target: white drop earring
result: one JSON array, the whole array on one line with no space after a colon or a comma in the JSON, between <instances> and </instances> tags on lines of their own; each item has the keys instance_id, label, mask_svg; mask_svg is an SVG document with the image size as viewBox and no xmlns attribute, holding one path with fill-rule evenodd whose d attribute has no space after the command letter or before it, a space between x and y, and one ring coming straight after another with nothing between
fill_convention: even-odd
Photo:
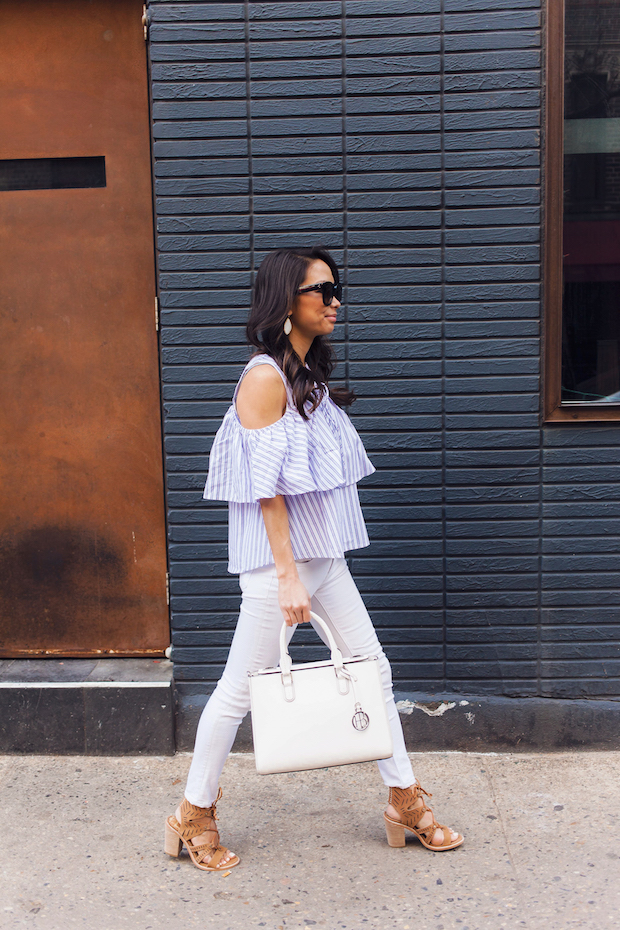
<instances>
[{"instance_id":1,"label":"white drop earring","mask_svg":"<svg viewBox=\"0 0 620 930\"><path fill-rule=\"evenodd\" d=\"M290 335L290 334L292 330L292 325L291 320L289 315L284 322L283 330L286 336Z\"/></svg>"}]
</instances>

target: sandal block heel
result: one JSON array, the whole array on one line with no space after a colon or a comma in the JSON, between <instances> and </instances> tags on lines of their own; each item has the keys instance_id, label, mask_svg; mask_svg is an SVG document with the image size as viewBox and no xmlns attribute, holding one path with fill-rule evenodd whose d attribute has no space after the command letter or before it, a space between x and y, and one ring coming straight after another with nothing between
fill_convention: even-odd
<instances>
[{"instance_id":1,"label":"sandal block heel","mask_svg":"<svg viewBox=\"0 0 620 930\"><path fill-rule=\"evenodd\" d=\"M183 842L176 832L172 828L167 821L165 825L164 852L173 857L179 857Z\"/></svg>"},{"instance_id":2,"label":"sandal block heel","mask_svg":"<svg viewBox=\"0 0 620 930\"><path fill-rule=\"evenodd\" d=\"M398 824L391 820L384 814L387 840L389 847L405 847L405 829L402 824Z\"/></svg>"}]
</instances>

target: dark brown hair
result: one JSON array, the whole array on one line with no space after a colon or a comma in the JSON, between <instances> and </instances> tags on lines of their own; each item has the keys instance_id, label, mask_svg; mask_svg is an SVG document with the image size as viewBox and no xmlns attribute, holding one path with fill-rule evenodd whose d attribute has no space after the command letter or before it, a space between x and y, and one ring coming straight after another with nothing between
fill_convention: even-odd
<instances>
[{"instance_id":1,"label":"dark brown hair","mask_svg":"<svg viewBox=\"0 0 620 930\"><path fill-rule=\"evenodd\" d=\"M288 248L272 251L261 262L254 284L251 309L246 330L249 343L273 358L284 373L291 387L295 405L303 418L307 419L320 403L337 360L330 342L324 335L315 337L306 356L304 365L283 330L284 323L291 310L299 288L303 283L309 264L318 260L325 262L332 272L335 284L339 282L339 272L334 260L325 248L316 246L308 248ZM350 405L355 399L354 393L343 387L330 388L330 397L340 406Z\"/></svg>"}]
</instances>

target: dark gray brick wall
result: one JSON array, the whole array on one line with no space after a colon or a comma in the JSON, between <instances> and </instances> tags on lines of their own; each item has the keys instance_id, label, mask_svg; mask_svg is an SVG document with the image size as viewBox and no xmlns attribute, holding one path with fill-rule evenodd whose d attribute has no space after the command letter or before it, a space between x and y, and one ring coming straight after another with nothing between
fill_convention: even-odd
<instances>
[{"instance_id":1,"label":"dark gray brick wall","mask_svg":"<svg viewBox=\"0 0 620 930\"><path fill-rule=\"evenodd\" d=\"M154 129L175 677L189 692L218 678L235 623L239 597L237 579L226 574L226 508L201 502L210 444L247 356L243 332L253 271L267 250L282 245L320 242L332 248L345 273L345 301L337 335L340 374L360 395L351 415L379 472L359 486L372 544L351 557L352 569L389 655L399 689L512 695L591 696L620 694L618 567L615 554L620 533L619 427L539 427L541 37L537 0L318 0L311 2L158 2L150 3ZM317 655L305 631L297 655Z\"/></svg>"},{"instance_id":2,"label":"dark gray brick wall","mask_svg":"<svg viewBox=\"0 0 620 930\"><path fill-rule=\"evenodd\" d=\"M523 3L517 11L512 4L447 0L445 21L444 108L445 188L444 461L445 609L446 677L456 690L501 693L509 696L538 693L540 486L539 372L540 258L540 15L536 3Z\"/></svg>"},{"instance_id":3,"label":"dark gray brick wall","mask_svg":"<svg viewBox=\"0 0 620 930\"><path fill-rule=\"evenodd\" d=\"M546 696L617 696L620 691L620 505L620 422L582 427L569 426L545 430L544 443L543 538L540 661L541 693Z\"/></svg>"}]
</instances>

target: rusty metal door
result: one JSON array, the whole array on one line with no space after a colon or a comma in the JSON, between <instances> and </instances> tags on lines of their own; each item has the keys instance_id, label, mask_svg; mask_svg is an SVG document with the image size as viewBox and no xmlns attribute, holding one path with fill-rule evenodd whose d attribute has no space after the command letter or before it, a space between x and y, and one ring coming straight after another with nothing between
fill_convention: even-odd
<instances>
[{"instance_id":1,"label":"rusty metal door","mask_svg":"<svg viewBox=\"0 0 620 930\"><path fill-rule=\"evenodd\" d=\"M155 282L147 67L139 0L0 0L0 386L0 473L2 500L0 519L0 655L133 655L161 653L169 641L157 334L155 324Z\"/></svg>"}]
</instances>

